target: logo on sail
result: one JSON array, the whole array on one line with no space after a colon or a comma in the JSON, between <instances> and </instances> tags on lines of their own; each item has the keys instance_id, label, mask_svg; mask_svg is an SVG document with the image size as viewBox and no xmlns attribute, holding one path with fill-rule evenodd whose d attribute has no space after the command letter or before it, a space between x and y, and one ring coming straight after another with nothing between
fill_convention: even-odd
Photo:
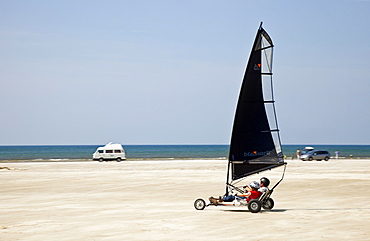
<instances>
[{"instance_id":1,"label":"logo on sail","mask_svg":"<svg viewBox=\"0 0 370 241\"><path fill-rule=\"evenodd\" d=\"M263 156L270 155L270 151L266 151L260 152L255 151L251 152L244 152L244 155L245 157L250 156Z\"/></svg>"},{"instance_id":2,"label":"logo on sail","mask_svg":"<svg viewBox=\"0 0 370 241\"><path fill-rule=\"evenodd\" d=\"M255 64L254 66L254 70L260 70L261 66L261 64Z\"/></svg>"}]
</instances>

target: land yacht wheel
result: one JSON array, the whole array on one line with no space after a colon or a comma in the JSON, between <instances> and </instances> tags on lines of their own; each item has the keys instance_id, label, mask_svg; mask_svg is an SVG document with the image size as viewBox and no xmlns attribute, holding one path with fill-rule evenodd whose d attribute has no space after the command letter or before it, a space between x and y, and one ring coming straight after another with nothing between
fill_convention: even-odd
<instances>
[{"instance_id":1,"label":"land yacht wheel","mask_svg":"<svg viewBox=\"0 0 370 241\"><path fill-rule=\"evenodd\" d=\"M117 162L121 162L121 158L119 156L116 160Z\"/></svg>"},{"instance_id":2,"label":"land yacht wheel","mask_svg":"<svg viewBox=\"0 0 370 241\"><path fill-rule=\"evenodd\" d=\"M194 205L195 209L199 210L203 210L205 208L206 204L204 200L202 199L197 199L194 203Z\"/></svg>"},{"instance_id":3,"label":"land yacht wheel","mask_svg":"<svg viewBox=\"0 0 370 241\"><path fill-rule=\"evenodd\" d=\"M249 211L253 213L258 213L261 209L261 202L258 200L256 199L252 199L254 200L249 201L248 206Z\"/></svg>"},{"instance_id":4,"label":"land yacht wheel","mask_svg":"<svg viewBox=\"0 0 370 241\"><path fill-rule=\"evenodd\" d=\"M103 158L99 158L99 162L103 162L105 160Z\"/></svg>"},{"instance_id":5,"label":"land yacht wheel","mask_svg":"<svg viewBox=\"0 0 370 241\"><path fill-rule=\"evenodd\" d=\"M268 198L264 204L262 204L263 209L267 210L271 210L274 206L274 202L272 198Z\"/></svg>"}]
</instances>

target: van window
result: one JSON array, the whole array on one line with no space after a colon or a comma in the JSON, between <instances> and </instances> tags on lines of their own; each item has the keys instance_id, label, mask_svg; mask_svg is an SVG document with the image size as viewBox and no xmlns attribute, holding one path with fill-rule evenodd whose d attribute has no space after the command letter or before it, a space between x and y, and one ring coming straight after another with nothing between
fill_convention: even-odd
<instances>
[{"instance_id":1,"label":"van window","mask_svg":"<svg viewBox=\"0 0 370 241\"><path fill-rule=\"evenodd\" d=\"M98 150L98 153L103 153L105 151L101 150Z\"/></svg>"},{"instance_id":2,"label":"van window","mask_svg":"<svg viewBox=\"0 0 370 241\"><path fill-rule=\"evenodd\" d=\"M121 150L114 150L114 153L121 153Z\"/></svg>"},{"instance_id":3,"label":"van window","mask_svg":"<svg viewBox=\"0 0 370 241\"><path fill-rule=\"evenodd\" d=\"M113 150L106 150L106 153L113 153Z\"/></svg>"}]
</instances>

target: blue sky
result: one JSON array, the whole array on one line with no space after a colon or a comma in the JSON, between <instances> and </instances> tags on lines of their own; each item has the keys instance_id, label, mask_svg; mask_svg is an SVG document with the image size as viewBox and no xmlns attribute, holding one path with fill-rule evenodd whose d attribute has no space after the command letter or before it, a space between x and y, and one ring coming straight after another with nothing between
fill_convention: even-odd
<instances>
[{"instance_id":1,"label":"blue sky","mask_svg":"<svg viewBox=\"0 0 370 241\"><path fill-rule=\"evenodd\" d=\"M370 62L370 1L343 0L331 1L251 1L245 0L219 1L215 0L179 1L175 0L99 1L0 1L0 84L1 92L0 145L37 144L103 144L111 141L126 144L228 144L239 90L254 37L261 21L275 44L274 61L274 81L276 106L283 144L370 144L370 70L368 66Z\"/></svg>"}]
</instances>

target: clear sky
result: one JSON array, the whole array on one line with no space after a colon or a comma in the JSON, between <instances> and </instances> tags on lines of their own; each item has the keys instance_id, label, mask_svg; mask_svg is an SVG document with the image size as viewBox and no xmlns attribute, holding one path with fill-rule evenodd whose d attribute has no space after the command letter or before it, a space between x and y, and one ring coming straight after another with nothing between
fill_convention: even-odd
<instances>
[{"instance_id":1,"label":"clear sky","mask_svg":"<svg viewBox=\"0 0 370 241\"><path fill-rule=\"evenodd\" d=\"M370 1L362 0L261 1L239 0L222 1L214 0L154 0L56 1L42 0L26 1L0 0L0 145L37 144L104 144L110 141L126 144L229 144L236 104L243 75L255 35L261 21L275 44L274 61L274 83L277 114L283 144L370 144Z\"/></svg>"}]
</instances>

